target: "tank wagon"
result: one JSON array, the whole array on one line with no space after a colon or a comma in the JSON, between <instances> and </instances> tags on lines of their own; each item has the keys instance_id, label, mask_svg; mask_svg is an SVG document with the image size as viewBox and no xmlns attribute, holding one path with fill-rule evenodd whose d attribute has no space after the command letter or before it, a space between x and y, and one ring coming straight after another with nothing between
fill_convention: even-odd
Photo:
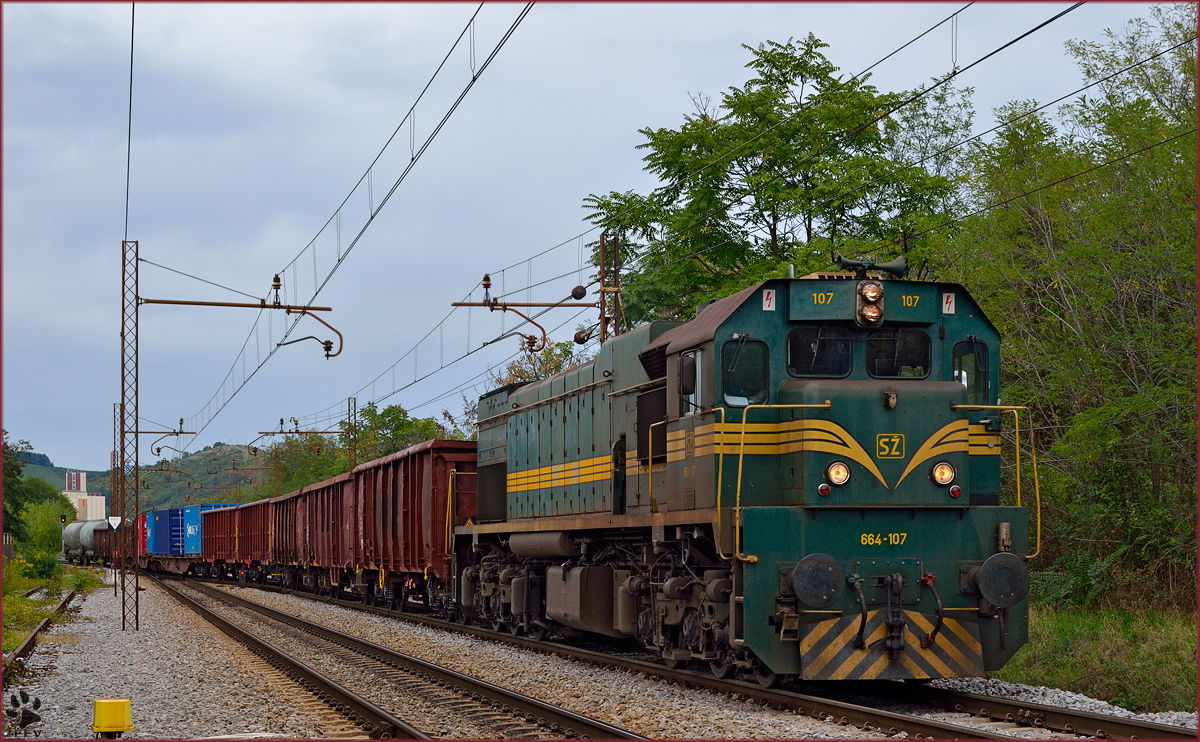
<instances>
[{"instance_id":1,"label":"tank wagon","mask_svg":"<svg viewBox=\"0 0 1200 742\"><path fill-rule=\"evenodd\" d=\"M1000 335L961 285L894 280L904 270L901 262L878 266L847 262L855 271L767 281L702 307L691 323L652 322L604 343L596 360L537 383L494 390L479 403L477 523L454 528L455 581L449 601L464 619L533 636L575 631L637 639L672 666L699 659L721 678L747 667L764 686L790 675L810 680L976 676L1002 666L1027 639L1029 525L1026 508L1000 506L1001 413L999 393Z\"/></svg>"},{"instance_id":2,"label":"tank wagon","mask_svg":"<svg viewBox=\"0 0 1200 742\"><path fill-rule=\"evenodd\" d=\"M111 560L112 541L111 536L112 532L106 519L98 519L89 521L75 521L65 526L62 533L63 551L63 558L66 562L84 565L94 563L108 564Z\"/></svg>"}]
</instances>

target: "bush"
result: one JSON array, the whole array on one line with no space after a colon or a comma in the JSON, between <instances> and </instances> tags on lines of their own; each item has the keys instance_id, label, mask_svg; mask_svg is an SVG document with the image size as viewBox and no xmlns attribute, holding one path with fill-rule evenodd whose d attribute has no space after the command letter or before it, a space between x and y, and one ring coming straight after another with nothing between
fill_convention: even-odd
<instances>
[{"instance_id":1,"label":"bush","mask_svg":"<svg viewBox=\"0 0 1200 742\"><path fill-rule=\"evenodd\" d=\"M62 566L58 559L56 554L49 554L42 552L36 552L32 557L27 556L29 560L21 564L20 568L22 576L37 579L48 579L62 575Z\"/></svg>"}]
</instances>

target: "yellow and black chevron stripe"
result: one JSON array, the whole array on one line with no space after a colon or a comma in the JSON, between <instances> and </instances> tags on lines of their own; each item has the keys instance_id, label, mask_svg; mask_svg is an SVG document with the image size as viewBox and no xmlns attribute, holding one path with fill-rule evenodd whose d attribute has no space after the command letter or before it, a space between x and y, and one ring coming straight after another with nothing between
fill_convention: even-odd
<instances>
[{"instance_id":1,"label":"yellow and black chevron stripe","mask_svg":"<svg viewBox=\"0 0 1200 742\"><path fill-rule=\"evenodd\" d=\"M610 456L601 456L528 470L507 473L507 492L518 492L568 486L608 479L612 472L612 462Z\"/></svg>"},{"instance_id":2,"label":"yellow and black chevron stripe","mask_svg":"<svg viewBox=\"0 0 1200 742\"><path fill-rule=\"evenodd\" d=\"M978 629L975 623L946 618L934 644L928 648L921 648L919 640L933 629L935 618L915 611L904 611L905 628L904 633L905 646L897 660L891 660L882 640L886 635L885 610L869 611L865 634L865 649L854 648L861 618L857 613L800 627L801 676L807 680L883 679L919 679L980 676L984 675L982 653Z\"/></svg>"}]
</instances>

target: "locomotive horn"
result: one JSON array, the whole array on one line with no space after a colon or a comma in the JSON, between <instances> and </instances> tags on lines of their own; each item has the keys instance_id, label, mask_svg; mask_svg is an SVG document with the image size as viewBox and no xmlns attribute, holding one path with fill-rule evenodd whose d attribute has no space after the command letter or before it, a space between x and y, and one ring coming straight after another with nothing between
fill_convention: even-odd
<instances>
[{"instance_id":1,"label":"locomotive horn","mask_svg":"<svg viewBox=\"0 0 1200 742\"><path fill-rule=\"evenodd\" d=\"M873 266L874 263L852 260L840 255L837 258L837 266L839 270L846 270L850 269L859 270L859 269L864 270Z\"/></svg>"},{"instance_id":2,"label":"locomotive horn","mask_svg":"<svg viewBox=\"0 0 1200 742\"><path fill-rule=\"evenodd\" d=\"M872 261L859 261L846 258L838 255L837 264L839 270L854 270L860 279L865 278L868 270L879 270L887 272L902 278L906 273L905 258L901 256L889 262L876 264Z\"/></svg>"},{"instance_id":3,"label":"locomotive horn","mask_svg":"<svg viewBox=\"0 0 1200 742\"><path fill-rule=\"evenodd\" d=\"M874 269L885 271L899 277L903 277L906 271L905 258L901 256L891 261L874 265Z\"/></svg>"}]
</instances>

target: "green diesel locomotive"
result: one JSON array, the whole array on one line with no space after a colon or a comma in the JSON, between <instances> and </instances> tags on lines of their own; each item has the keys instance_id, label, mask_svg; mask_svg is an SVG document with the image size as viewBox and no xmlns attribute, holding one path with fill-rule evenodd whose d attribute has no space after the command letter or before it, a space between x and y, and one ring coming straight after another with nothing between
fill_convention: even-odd
<instances>
[{"instance_id":1,"label":"green diesel locomotive","mask_svg":"<svg viewBox=\"0 0 1200 742\"><path fill-rule=\"evenodd\" d=\"M701 307L691 323L652 322L607 341L594 361L539 382L498 389L480 398L476 520L453 530L455 611L462 619L532 636L584 632L639 640L672 666L699 660L722 678L745 668L766 686L788 675L810 680L977 676L1002 666L1027 639L1029 524L1027 508L1000 506L1001 416L1021 409L999 405L999 334L961 285L902 281L903 261L878 266L842 261L854 271L770 280Z\"/></svg>"}]
</instances>

